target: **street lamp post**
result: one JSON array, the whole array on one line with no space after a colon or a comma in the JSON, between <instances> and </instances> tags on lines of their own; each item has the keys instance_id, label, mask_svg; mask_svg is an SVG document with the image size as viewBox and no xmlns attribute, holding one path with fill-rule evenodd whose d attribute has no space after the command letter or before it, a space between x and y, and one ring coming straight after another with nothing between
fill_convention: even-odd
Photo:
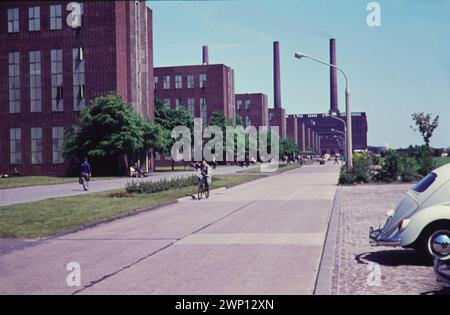
<instances>
[{"instance_id":1,"label":"street lamp post","mask_svg":"<svg viewBox=\"0 0 450 315\"><path fill-rule=\"evenodd\" d=\"M346 105L346 166L347 170L351 169L353 164L352 161L352 130L351 121L350 98L350 87L348 78L345 72L340 68L335 65L331 64L315 58L309 56L298 52L294 54L295 58L301 59L302 58L307 58L328 66L335 68L343 74L346 81L345 99Z\"/></svg>"}]
</instances>

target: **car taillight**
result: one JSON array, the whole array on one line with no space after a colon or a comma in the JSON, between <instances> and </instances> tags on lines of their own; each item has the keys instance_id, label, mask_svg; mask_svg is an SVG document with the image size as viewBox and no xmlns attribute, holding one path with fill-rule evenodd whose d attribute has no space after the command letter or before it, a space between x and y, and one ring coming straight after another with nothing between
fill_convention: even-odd
<instances>
[{"instance_id":1,"label":"car taillight","mask_svg":"<svg viewBox=\"0 0 450 315\"><path fill-rule=\"evenodd\" d=\"M401 232L406 229L406 228L410 222L410 219L404 219L399 222L398 227L399 231Z\"/></svg>"}]
</instances>

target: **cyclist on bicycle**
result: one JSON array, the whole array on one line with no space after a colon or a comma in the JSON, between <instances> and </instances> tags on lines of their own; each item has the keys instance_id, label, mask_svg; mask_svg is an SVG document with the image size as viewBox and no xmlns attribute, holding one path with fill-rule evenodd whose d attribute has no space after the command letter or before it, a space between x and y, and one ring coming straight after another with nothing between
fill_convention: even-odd
<instances>
[{"instance_id":1,"label":"cyclist on bicycle","mask_svg":"<svg viewBox=\"0 0 450 315\"><path fill-rule=\"evenodd\" d=\"M205 183L205 185L206 191L209 191L209 188L212 183L211 171L211 167L210 166L204 158L202 161L201 168L200 166L201 175Z\"/></svg>"}]
</instances>

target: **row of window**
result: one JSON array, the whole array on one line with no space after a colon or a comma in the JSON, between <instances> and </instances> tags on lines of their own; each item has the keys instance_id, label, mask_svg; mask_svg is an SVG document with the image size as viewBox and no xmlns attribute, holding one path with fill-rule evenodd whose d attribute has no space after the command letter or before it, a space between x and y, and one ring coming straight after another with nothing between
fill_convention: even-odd
<instances>
[{"instance_id":1,"label":"row of window","mask_svg":"<svg viewBox=\"0 0 450 315\"><path fill-rule=\"evenodd\" d=\"M21 107L20 56L20 52L10 52L8 55L8 89L9 113L21 113ZM30 112L42 112L42 90L41 67L41 51L29 51L29 74ZM73 48L72 53L73 77L73 108L76 112L85 107L85 69L83 48ZM52 100L52 111L57 112L64 110L63 97L63 54L62 49L53 49L50 54L51 58L51 78Z\"/></svg>"},{"instance_id":2,"label":"row of window","mask_svg":"<svg viewBox=\"0 0 450 315\"><path fill-rule=\"evenodd\" d=\"M41 10L39 6L28 7L28 31L41 31ZM62 4L55 4L49 6L50 19L50 30L58 30L62 29ZM20 31L20 19L19 8L8 8L7 13L8 33L16 33ZM84 9L83 3L80 3L80 19ZM77 15L72 14L74 19ZM78 20L77 23L81 23Z\"/></svg>"},{"instance_id":3,"label":"row of window","mask_svg":"<svg viewBox=\"0 0 450 315\"><path fill-rule=\"evenodd\" d=\"M182 89L183 87L183 76L181 75L175 75L174 79L175 85L174 84L175 89ZM188 75L187 74L185 83L187 87L188 88L195 88L195 76L193 75ZM162 88L165 90L171 89L171 76L169 75L165 75L167 76L163 76L163 84ZM199 87L202 88L206 88L206 84L207 80L206 74L200 74L199 77ZM158 89L159 79L156 75L154 78L154 89L156 90Z\"/></svg>"},{"instance_id":4,"label":"row of window","mask_svg":"<svg viewBox=\"0 0 450 315\"><path fill-rule=\"evenodd\" d=\"M245 119L244 126L247 127L252 125L252 124L251 120L249 116L246 116ZM239 117L242 121L242 117L241 115L237 115L237 117Z\"/></svg>"},{"instance_id":5,"label":"row of window","mask_svg":"<svg viewBox=\"0 0 450 315\"><path fill-rule=\"evenodd\" d=\"M22 153L23 153L22 138L22 128L10 128L9 132L10 164L22 164L23 160ZM43 164L43 127L30 127L31 145L31 164ZM64 127L52 127L52 164L60 164L64 162L61 152L61 147L64 141Z\"/></svg>"},{"instance_id":6,"label":"row of window","mask_svg":"<svg viewBox=\"0 0 450 315\"><path fill-rule=\"evenodd\" d=\"M175 107L177 108L183 106L183 107L187 107L187 109L189 113L192 117L195 117L195 107L196 103L194 98L188 98L187 100L187 104L184 104L182 98L176 98L175 101ZM207 105L206 98L200 98L200 103L199 101L200 109L200 118L202 118L202 123L205 124L207 123ZM170 108L171 106L171 100L169 99L163 99L163 101L166 107Z\"/></svg>"},{"instance_id":7,"label":"row of window","mask_svg":"<svg viewBox=\"0 0 450 315\"><path fill-rule=\"evenodd\" d=\"M241 100L237 100L236 102L236 106L237 110L241 110L243 107L245 103L245 110L249 110L250 109L251 101L249 100L245 100L245 102Z\"/></svg>"}]
</instances>

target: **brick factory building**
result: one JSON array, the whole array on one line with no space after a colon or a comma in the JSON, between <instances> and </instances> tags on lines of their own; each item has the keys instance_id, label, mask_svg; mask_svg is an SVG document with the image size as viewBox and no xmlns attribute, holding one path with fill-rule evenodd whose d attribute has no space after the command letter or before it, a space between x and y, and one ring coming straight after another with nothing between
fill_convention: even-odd
<instances>
[{"instance_id":1,"label":"brick factory building","mask_svg":"<svg viewBox=\"0 0 450 315\"><path fill-rule=\"evenodd\" d=\"M304 130L304 134L298 135L300 152L313 148L319 150L321 154L328 153L332 154L337 153L344 154L345 150L344 141L344 124L342 120L346 121L346 114L339 111L338 104L337 72L336 68L330 67L330 108L328 113L297 114L297 125L302 127L297 127L298 130ZM352 130L352 146L353 150L367 150L367 133L368 129L366 112L351 112ZM335 39L330 39L330 64L336 65L336 43ZM331 114L335 118L330 117Z\"/></svg>"},{"instance_id":2,"label":"brick factory building","mask_svg":"<svg viewBox=\"0 0 450 315\"><path fill-rule=\"evenodd\" d=\"M234 70L223 64L209 64L208 59L208 50L207 46L203 46L203 63L199 65L171 66L167 67L154 67L154 91L156 99L167 102L165 104L171 108L179 106L185 107L192 116L198 118L202 119L203 124L207 123L213 113L219 111L223 112L226 119L235 119Z\"/></svg>"},{"instance_id":3,"label":"brick factory building","mask_svg":"<svg viewBox=\"0 0 450 315\"><path fill-rule=\"evenodd\" d=\"M64 131L78 119L80 110L96 97L115 90L143 116L153 117L153 81L152 12L145 1L85 1L81 3L65 1L9 1L0 3L0 173L11 173L15 167L22 175L64 175L70 164L62 158L59 147L63 142ZM82 14L79 20L77 11Z\"/></svg>"},{"instance_id":4,"label":"brick factory building","mask_svg":"<svg viewBox=\"0 0 450 315\"><path fill-rule=\"evenodd\" d=\"M306 129L310 129L310 132L306 132L309 137L306 141L305 148L316 147L322 154L327 153L339 153L344 154L345 150L344 145L344 135L342 134L344 131L344 124L340 121L330 117L328 113L323 113L319 114L302 114L298 115L298 121L306 126ZM363 150L367 149L367 118L365 113L358 113L352 112L352 132L353 150ZM320 138L320 140L316 138L316 145L314 146L313 140L314 136L310 136L314 133ZM346 120L346 116L345 113L339 113L339 118ZM331 130L333 129L338 131L338 132Z\"/></svg>"},{"instance_id":5,"label":"brick factory building","mask_svg":"<svg viewBox=\"0 0 450 315\"><path fill-rule=\"evenodd\" d=\"M291 138L297 145L299 144L298 139L298 125L297 116L295 115L290 114L286 119L286 127L287 131L286 136L287 138Z\"/></svg>"},{"instance_id":6,"label":"brick factory building","mask_svg":"<svg viewBox=\"0 0 450 315\"><path fill-rule=\"evenodd\" d=\"M208 46L203 46L202 65L192 65L161 67L154 67L154 88L155 98L165 102L166 106L173 108L180 106L184 106L193 117L202 119L202 126L206 125L214 112L223 112L225 119L235 119L236 112L235 103L234 80L234 70L223 64L209 64ZM158 165L167 165L172 163L170 156L166 156L156 153L156 161Z\"/></svg>"},{"instance_id":7,"label":"brick factory building","mask_svg":"<svg viewBox=\"0 0 450 315\"><path fill-rule=\"evenodd\" d=\"M249 126L254 126L258 131L260 126L269 127L268 118L268 98L266 94L260 93L247 93L245 94L236 94L236 116L240 116L242 123L245 128Z\"/></svg>"}]
</instances>

